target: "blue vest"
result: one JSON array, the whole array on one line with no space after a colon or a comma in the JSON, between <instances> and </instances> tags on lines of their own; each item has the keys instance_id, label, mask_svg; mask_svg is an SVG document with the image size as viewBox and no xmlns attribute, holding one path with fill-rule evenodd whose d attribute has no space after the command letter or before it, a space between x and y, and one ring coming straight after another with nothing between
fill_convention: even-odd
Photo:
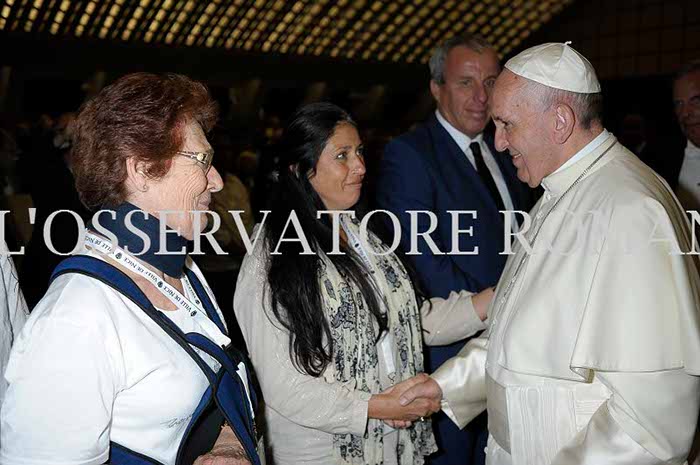
<instances>
[{"instance_id":1,"label":"blue vest","mask_svg":"<svg viewBox=\"0 0 700 465\"><path fill-rule=\"evenodd\" d=\"M184 333L168 318L155 308L133 280L112 265L93 257L78 255L62 261L53 272L52 280L65 273L77 273L92 277L113 288L136 304L175 341L198 365L209 381L209 385L192 416L177 452L175 465L190 465L198 456L208 452L216 439L224 420L230 425L243 447L251 464L257 465L261 463L256 448L258 435L244 385L238 373L238 363L246 363L248 373L252 373L242 354L231 346L222 348L199 333ZM159 462L111 441L109 463L113 465L163 465ZM226 329L202 284L192 270L186 269L186 274L210 319L226 334ZM193 346L207 353L220 363L221 367L217 373L198 355ZM257 401L250 378L246 381L254 409L257 405Z\"/></svg>"}]
</instances>

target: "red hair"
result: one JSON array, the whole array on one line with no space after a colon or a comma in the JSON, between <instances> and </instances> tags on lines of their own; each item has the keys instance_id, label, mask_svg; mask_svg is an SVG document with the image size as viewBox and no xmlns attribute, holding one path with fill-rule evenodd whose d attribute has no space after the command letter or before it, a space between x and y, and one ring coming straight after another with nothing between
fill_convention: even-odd
<instances>
[{"instance_id":1,"label":"red hair","mask_svg":"<svg viewBox=\"0 0 700 465\"><path fill-rule=\"evenodd\" d=\"M153 178L159 178L167 174L176 151L182 148L184 140L184 127L192 121L199 123L205 133L211 130L217 118L217 106L205 86L182 75L168 74L135 73L124 76L105 88L94 98L84 104L81 108L76 121L71 162L78 192L82 201L88 208L113 207L123 202L127 195L125 183L127 176L126 160L131 156L147 163L147 175Z\"/></svg>"}]
</instances>

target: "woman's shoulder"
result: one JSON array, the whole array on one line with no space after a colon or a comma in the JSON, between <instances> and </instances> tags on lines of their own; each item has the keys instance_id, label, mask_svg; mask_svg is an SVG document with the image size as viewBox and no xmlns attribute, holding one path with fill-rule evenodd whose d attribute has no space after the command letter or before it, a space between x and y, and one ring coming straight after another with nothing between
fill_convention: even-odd
<instances>
[{"instance_id":1,"label":"woman's shoulder","mask_svg":"<svg viewBox=\"0 0 700 465\"><path fill-rule=\"evenodd\" d=\"M234 295L234 309L241 324L241 319L250 317L249 312L245 311L246 315L239 314L252 304L265 306L267 301L266 296L270 255L265 239L265 229L263 225L259 224L255 226L251 239L254 245L244 258L239 272Z\"/></svg>"},{"instance_id":2,"label":"woman's shoulder","mask_svg":"<svg viewBox=\"0 0 700 465\"><path fill-rule=\"evenodd\" d=\"M266 238L267 229L263 223L259 223L254 226L251 236L251 247L246 254L241 265L240 273L253 273L258 276L266 274L268 264L270 257L270 253L267 245Z\"/></svg>"},{"instance_id":3,"label":"woman's shoulder","mask_svg":"<svg viewBox=\"0 0 700 465\"><path fill-rule=\"evenodd\" d=\"M47 292L32 311L25 327L26 331L32 331L33 326L51 327L70 326L102 332L107 328L113 327L119 311L123 311L125 303L122 296L115 290L109 286L92 277L76 273L70 273L58 277L52 282Z\"/></svg>"},{"instance_id":4,"label":"woman's shoulder","mask_svg":"<svg viewBox=\"0 0 700 465\"><path fill-rule=\"evenodd\" d=\"M102 354L119 352L119 306L123 314L124 307L115 291L93 278L80 274L73 273L60 276L53 281L47 292L33 310L14 342L12 351L15 364L20 360L26 361L52 353L80 353L85 350L92 354L83 354L97 357L98 353Z\"/></svg>"}]
</instances>

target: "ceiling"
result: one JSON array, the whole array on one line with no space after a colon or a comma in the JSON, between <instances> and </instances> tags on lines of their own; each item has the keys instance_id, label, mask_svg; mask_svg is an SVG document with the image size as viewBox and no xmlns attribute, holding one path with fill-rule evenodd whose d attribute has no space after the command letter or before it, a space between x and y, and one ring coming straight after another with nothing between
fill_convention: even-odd
<instances>
[{"instance_id":1,"label":"ceiling","mask_svg":"<svg viewBox=\"0 0 700 465\"><path fill-rule=\"evenodd\" d=\"M569 5L574 0L483 0L479 1L435 0L288 0L0 0L0 32L14 36L30 37L38 40L54 38L101 41L112 43L171 47L202 48L291 58L298 56L355 62L417 64L427 63L431 51L440 41L464 32L478 33L488 39L502 56L507 55L523 41Z\"/></svg>"}]
</instances>

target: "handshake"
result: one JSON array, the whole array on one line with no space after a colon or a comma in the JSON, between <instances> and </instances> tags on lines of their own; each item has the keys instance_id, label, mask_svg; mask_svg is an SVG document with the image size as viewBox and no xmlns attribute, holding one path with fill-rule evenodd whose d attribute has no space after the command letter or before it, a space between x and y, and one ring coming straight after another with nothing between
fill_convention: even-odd
<instances>
[{"instance_id":1,"label":"handshake","mask_svg":"<svg viewBox=\"0 0 700 465\"><path fill-rule=\"evenodd\" d=\"M442 391L437 383L424 372L397 384L379 394L375 394L369 400L368 417L382 420L389 425L395 428L408 428L414 421L423 419L440 410L441 406Z\"/></svg>"}]
</instances>

